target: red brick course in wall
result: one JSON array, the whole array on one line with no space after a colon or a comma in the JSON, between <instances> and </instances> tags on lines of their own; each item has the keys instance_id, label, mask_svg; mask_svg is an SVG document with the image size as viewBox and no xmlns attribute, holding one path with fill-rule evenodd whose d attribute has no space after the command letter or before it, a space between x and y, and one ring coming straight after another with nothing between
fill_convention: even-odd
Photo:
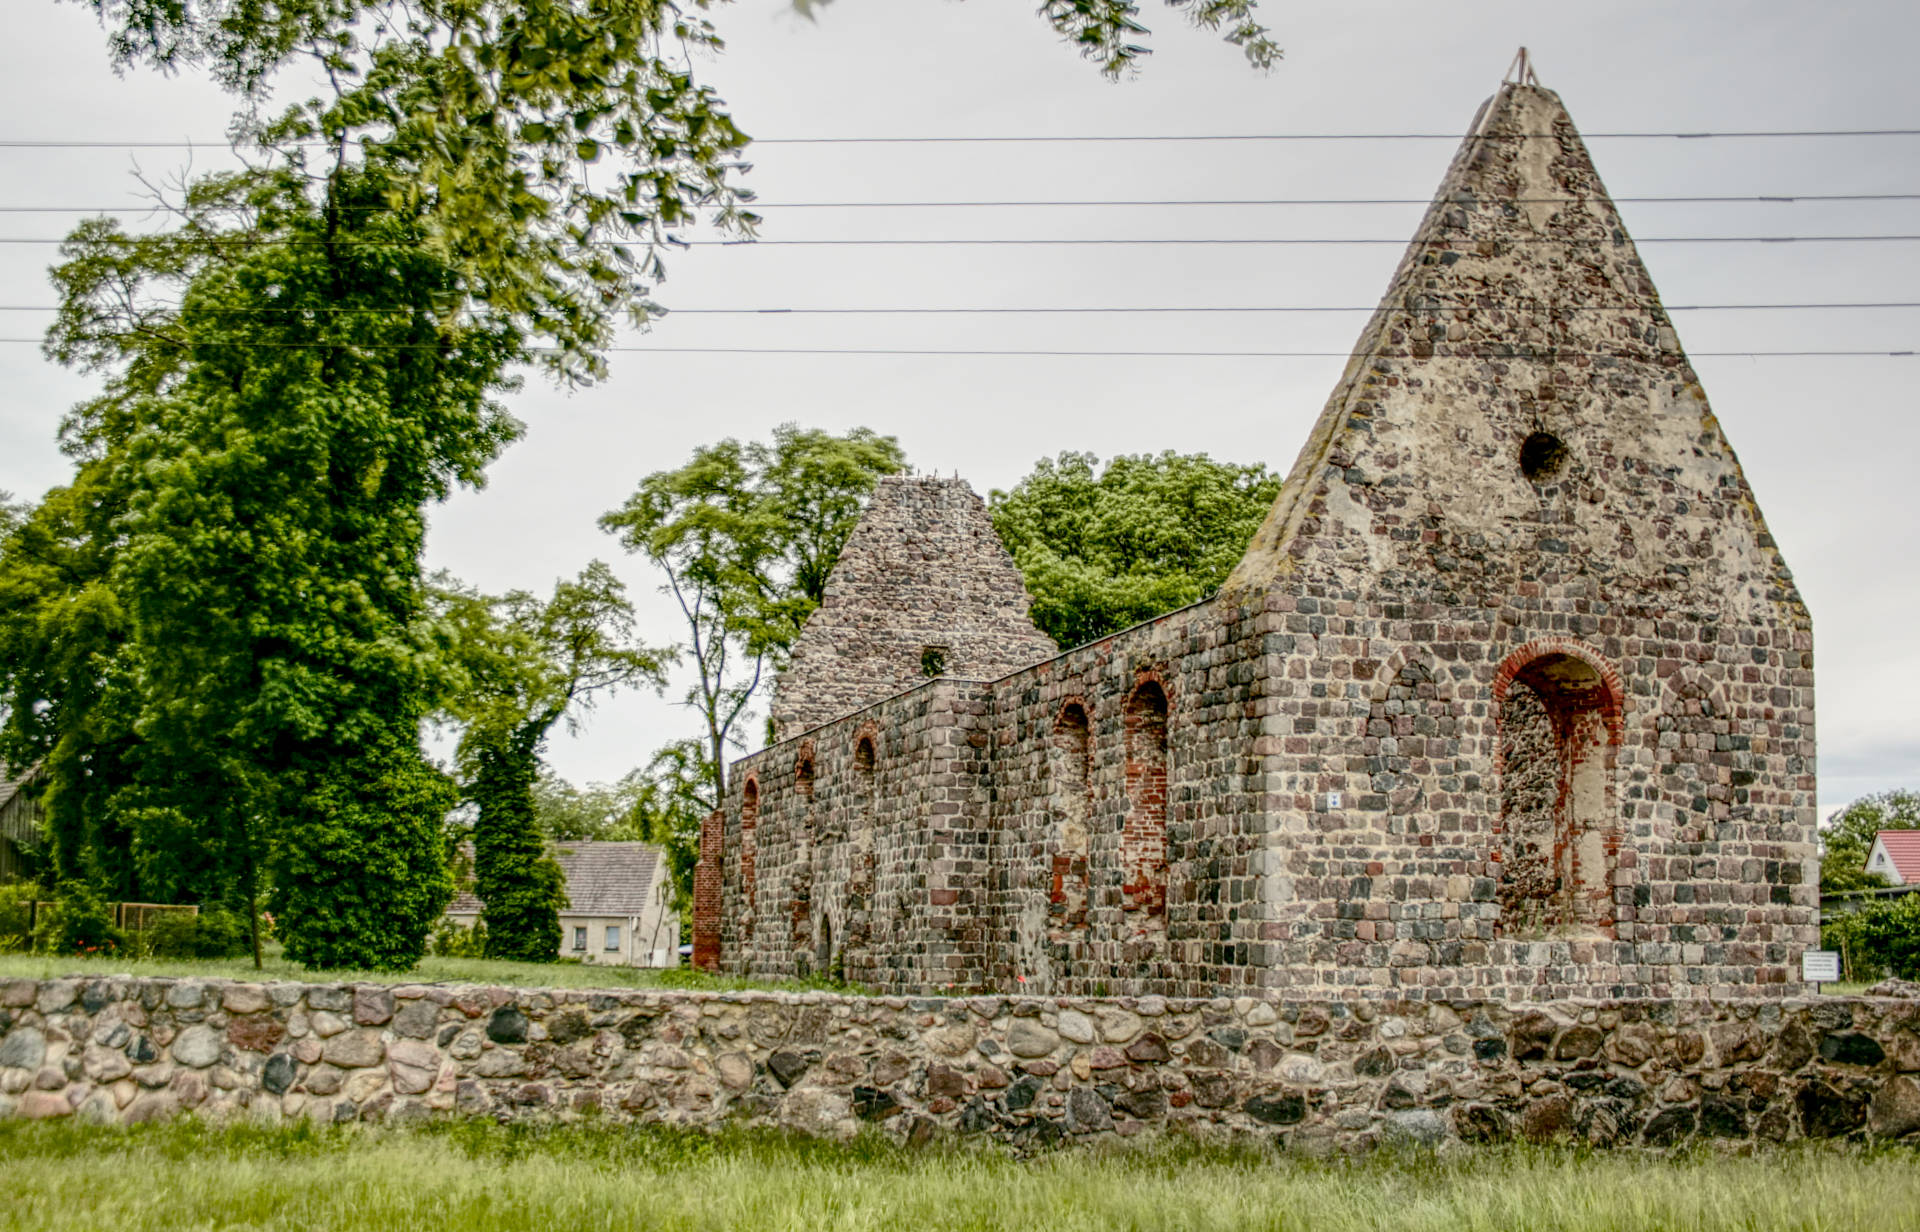
<instances>
[{"instance_id":1,"label":"red brick course in wall","mask_svg":"<svg viewBox=\"0 0 1920 1232\"><path fill-rule=\"evenodd\" d=\"M1026 617L1027 600L971 499L921 479L895 486L843 558L845 603L801 636L801 676L779 682L784 740L741 761L731 781L758 783L749 866L740 788L704 833L696 948L727 971L777 977L825 968L891 992L954 989L1065 995L1332 995L1432 1000L1778 996L1798 992L1797 955L1817 940L1812 630L1802 600L1619 217L1557 96L1509 85L1482 111L1262 528L1219 596L1088 645L1049 655ZM986 668L922 679L919 643L941 628L940 570L966 590L964 628ZM1164 724L1139 705L1147 681L1166 697ZM1085 716L1085 742L1061 726L1070 706ZM768 894L790 911L751 911Z\"/></svg>"}]
</instances>

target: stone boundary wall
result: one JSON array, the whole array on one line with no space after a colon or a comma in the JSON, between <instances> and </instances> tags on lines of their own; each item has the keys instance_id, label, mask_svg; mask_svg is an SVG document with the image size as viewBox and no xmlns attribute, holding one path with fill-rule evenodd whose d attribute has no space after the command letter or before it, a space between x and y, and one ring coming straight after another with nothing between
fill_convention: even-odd
<instances>
[{"instance_id":1,"label":"stone boundary wall","mask_svg":"<svg viewBox=\"0 0 1920 1232\"><path fill-rule=\"evenodd\" d=\"M1671 1146L1697 1138L1776 1141L1804 1137L1893 1139L1920 1135L1920 1000L1835 998L1757 1002L1567 1002L1548 1005L1312 1000L1117 998L869 998L823 994L530 990L465 986L314 985L120 977L0 983L0 1116L138 1122L184 1113L347 1122L483 1115L505 1120L584 1117L691 1125L747 1122L844 1137L869 1124L911 1142L962 1134L1024 1147L1170 1130L1268 1139L1302 1150L1362 1150L1376 1144L1566 1138L1603 1145Z\"/></svg>"}]
</instances>

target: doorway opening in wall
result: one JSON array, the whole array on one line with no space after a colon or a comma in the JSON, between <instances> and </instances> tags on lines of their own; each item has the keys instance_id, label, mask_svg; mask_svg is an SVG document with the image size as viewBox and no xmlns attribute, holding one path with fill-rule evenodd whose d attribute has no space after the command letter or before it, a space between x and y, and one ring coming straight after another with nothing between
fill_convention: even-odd
<instances>
[{"instance_id":1,"label":"doorway opening in wall","mask_svg":"<svg viewBox=\"0 0 1920 1232\"><path fill-rule=\"evenodd\" d=\"M1514 673L1498 703L1501 825L1499 829L1501 934L1510 937L1545 936L1556 932L1610 929L1614 921L1611 883L1619 839L1611 776L1618 706L1606 679L1588 662L1567 653L1547 653L1529 660Z\"/></svg>"}]
</instances>

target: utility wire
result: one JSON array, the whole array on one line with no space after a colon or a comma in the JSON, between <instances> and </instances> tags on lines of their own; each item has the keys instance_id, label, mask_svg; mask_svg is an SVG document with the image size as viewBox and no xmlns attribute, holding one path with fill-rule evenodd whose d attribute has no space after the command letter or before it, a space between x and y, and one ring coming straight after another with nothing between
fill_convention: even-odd
<instances>
[{"instance_id":1,"label":"utility wire","mask_svg":"<svg viewBox=\"0 0 1920 1232\"><path fill-rule=\"evenodd\" d=\"M603 248L638 247L658 242L668 247L708 247L753 248L800 246L927 247L1030 246L1393 246L1467 244L1486 240L1503 244L1622 244L1625 239L1534 236L1475 237L1470 235L1426 240L1404 238L1334 237L1019 238L918 238L686 240L671 237L658 241L643 239L598 241L578 246ZM1869 235L1703 236L1659 236L1634 239L1634 244L1685 244L1889 243L1920 241L1920 234L1873 234ZM338 246L365 249L416 250L422 245L227 235L194 239L196 245L277 246ZM65 237L0 237L0 245L55 246L71 242ZM134 244L169 236L118 235L90 237L80 242L82 246L97 243Z\"/></svg>"},{"instance_id":2,"label":"utility wire","mask_svg":"<svg viewBox=\"0 0 1920 1232\"><path fill-rule=\"evenodd\" d=\"M603 349L610 353L887 356L1166 358L1352 358L1353 351L1144 351L1120 350L883 348L788 348L704 346L612 346ZM1556 362L1563 358L1597 358L1644 360L1646 356L1511 346L1477 352L1442 348L1438 343L1433 357L1418 357L1405 352L1373 352L1379 359L1440 358ZM1688 352L1689 358L1815 358L1913 357L1914 350L1756 350ZM333 349L355 351L387 351L440 350L440 344L320 343L257 342L250 340L216 344L251 349ZM42 339L0 336L0 344L38 344ZM547 348L530 348L532 355L549 353Z\"/></svg>"},{"instance_id":3,"label":"utility wire","mask_svg":"<svg viewBox=\"0 0 1920 1232\"><path fill-rule=\"evenodd\" d=\"M1078 135L1010 134L997 135L772 137L751 140L748 145L870 145L1021 144L1211 142L1247 142L1440 141L1559 139L1562 133L1466 134L1454 132L1309 133ZM1809 138L1875 138L1920 136L1920 128L1877 129L1596 132L1578 134L1582 140L1670 140ZM125 140L39 138L0 139L0 149L184 149L230 146L229 138ZM331 148L333 142L318 140L271 143L274 148L308 147ZM350 138L348 143L385 142L387 138Z\"/></svg>"},{"instance_id":4,"label":"utility wire","mask_svg":"<svg viewBox=\"0 0 1920 1232\"><path fill-rule=\"evenodd\" d=\"M696 315L1009 315L1076 314L1305 314L1374 312L1382 304L1337 306L1289 305L1211 306L1080 306L828 307L662 308L656 315L662 317ZM1636 310L1655 306L1642 303L1564 305L1531 301L1456 303L1414 306L1388 305L1389 310L1414 314L1495 311L1563 313ZM1761 303L1658 305L1664 312L1920 309L1920 301ZM222 308L211 315L282 313L308 314L324 312L411 316L420 310L410 307L376 308L324 305L310 306L291 305L275 307ZM0 312L58 312L59 305L0 304Z\"/></svg>"},{"instance_id":5,"label":"utility wire","mask_svg":"<svg viewBox=\"0 0 1920 1232\"><path fill-rule=\"evenodd\" d=\"M1078 208L1135 207L1384 206L1430 205L1433 198L1251 198L1241 199L933 201L860 201L740 202L751 210L845 209ZM1920 200L1920 193L1881 193L1873 194L1825 194L1697 196L1616 196L1609 199L1617 204L1780 204L1905 201ZM0 214L143 214L166 209L158 204L105 206L0 205ZM1503 198L1486 198L1489 204L1564 204L1567 198ZM387 206L334 206L345 211L383 211Z\"/></svg>"}]
</instances>

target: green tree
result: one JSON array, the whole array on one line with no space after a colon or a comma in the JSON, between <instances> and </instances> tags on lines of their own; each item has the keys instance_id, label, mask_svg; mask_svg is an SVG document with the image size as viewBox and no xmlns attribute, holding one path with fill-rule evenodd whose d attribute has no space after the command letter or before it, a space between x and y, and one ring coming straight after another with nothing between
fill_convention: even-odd
<instances>
[{"instance_id":1,"label":"green tree","mask_svg":"<svg viewBox=\"0 0 1920 1232\"><path fill-rule=\"evenodd\" d=\"M724 441L697 449L688 464L647 476L622 508L602 517L601 526L660 569L685 622L687 640L677 648L695 669L685 700L702 720L708 810L724 797L726 751L741 742L743 721L762 681L779 667L807 617L822 599L827 576L879 476L903 471L906 459L896 440L861 427L841 436L788 424L775 429L771 442Z\"/></svg>"},{"instance_id":2,"label":"green tree","mask_svg":"<svg viewBox=\"0 0 1920 1232\"><path fill-rule=\"evenodd\" d=\"M1887 974L1904 980L1920 980L1920 894L1910 893L1871 900L1837 915L1822 929L1822 947L1842 953L1847 980L1875 979Z\"/></svg>"},{"instance_id":3,"label":"green tree","mask_svg":"<svg viewBox=\"0 0 1920 1232\"><path fill-rule=\"evenodd\" d=\"M33 507L26 503L16 503L11 492L0 490L0 540L8 536L24 522Z\"/></svg>"},{"instance_id":4,"label":"green tree","mask_svg":"<svg viewBox=\"0 0 1920 1232\"><path fill-rule=\"evenodd\" d=\"M560 946L559 910L567 905L563 872L547 851L537 812L535 790L548 733L561 720L574 728L599 698L629 684L663 684L662 657L634 638L633 613L622 585L605 564L595 561L574 580L560 582L545 603L522 591L495 599L443 582L436 597L451 637L459 679L446 708L462 729L457 755L476 814L472 832L475 892L484 905L488 956L526 961L554 961Z\"/></svg>"},{"instance_id":5,"label":"green tree","mask_svg":"<svg viewBox=\"0 0 1920 1232\"><path fill-rule=\"evenodd\" d=\"M989 500L994 526L1020 568L1033 601L1032 619L1062 647L1078 646L1208 596L1223 583L1280 492L1281 478L1260 465L1237 465L1169 451L1160 455L1116 456L1101 471L1093 454L1064 452L1056 459L1043 459L1011 491L992 491Z\"/></svg>"},{"instance_id":6,"label":"green tree","mask_svg":"<svg viewBox=\"0 0 1920 1232\"><path fill-rule=\"evenodd\" d=\"M708 793L715 774L706 761L705 743L697 739L686 739L664 746L639 773L640 787L631 816L636 834L660 847L667 859L673 892L672 907L681 915L684 934L691 926L693 872L699 856L699 832L702 821L712 810Z\"/></svg>"},{"instance_id":7,"label":"green tree","mask_svg":"<svg viewBox=\"0 0 1920 1232\"><path fill-rule=\"evenodd\" d=\"M650 0L479 0L398 7L361 0L289 0L273 5L96 0L120 66L203 67L242 98L233 131L249 169L191 179L175 199L173 228L136 236L94 219L71 235L55 278L63 302L47 346L53 358L104 374L106 391L70 418L66 439L95 495L60 523L79 525L118 622L77 685L38 668L8 678L10 738L96 758L100 740L137 733L109 793L71 791L89 768L52 758L54 829L106 847L132 833L136 871L178 863L201 898L220 890L250 903L265 860L292 955L319 965L406 966L446 886L439 833L446 789L417 751L417 727L434 702L435 666L419 566L425 504L480 476L519 427L497 402L514 364L540 364L564 381L591 380L620 318L646 318L667 230L709 206L722 228L752 229L727 181L730 157L746 143L713 94L685 69L685 50L718 46L708 23ZM312 66L325 81L320 94L274 112L269 101L285 70ZM22 609L14 632L49 663L60 648ZM50 607L87 593L84 579L45 597Z\"/></svg>"},{"instance_id":8,"label":"green tree","mask_svg":"<svg viewBox=\"0 0 1920 1232\"><path fill-rule=\"evenodd\" d=\"M56 881L85 883L114 898L196 902L195 855L171 856L152 819L122 805L135 787L137 742L132 731L132 688L123 649L128 623L124 607L109 578L120 545L112 524L124 508L108 466L98 459L83 461L72 484L50 491L39 504L23 511L0 541L0 761L20 766L40 762L47 784L45 798L49 864Z\"/></svg>"},{"instance_id":9,"label":"green tree","mask_svg":"<svg viewBox=\"0 0 1920 1232\"><path fill-rule=\"evenodd\" d=\"M1896 789L1859 798L1837 814L1820 831L1820 885L1823 895L1887 886L1890 882L1881 874L1866 871L1866 861L1878 831L1920 828L1920 792Z\"/></svg>"},{"instance_id":10,"label":"green tree","mask_svg":"<svg viewBox=\"0 0 1920 1232\"><path fill-rule=\"evenodd\" d=\"M581 788L545 767L533 785L534 816L541 832L553 841L601 841L646 840L646 832L634 822L633 812L639 789L639 770L613 783L592 783Z\"/></svg>"}]
</instances>

